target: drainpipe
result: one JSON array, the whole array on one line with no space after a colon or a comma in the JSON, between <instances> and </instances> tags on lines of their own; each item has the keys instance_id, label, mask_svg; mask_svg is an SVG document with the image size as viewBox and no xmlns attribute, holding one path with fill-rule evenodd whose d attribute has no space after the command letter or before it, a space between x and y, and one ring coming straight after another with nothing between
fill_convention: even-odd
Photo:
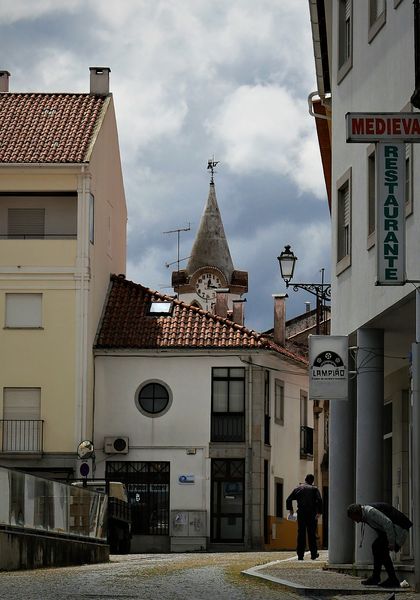
<instances>
[{"instance_id":1,"label":"drainpipe","mask_svg":"<svg viewBox=\"0 0 420 600\"><path fill-rule=\"evenodd\" d=\"M411 98L411 102L413 106L420 109L420 0L413 0L414 10L414 53L415 75L415 89L413 94Z\"/></svg>"}]
</instances>

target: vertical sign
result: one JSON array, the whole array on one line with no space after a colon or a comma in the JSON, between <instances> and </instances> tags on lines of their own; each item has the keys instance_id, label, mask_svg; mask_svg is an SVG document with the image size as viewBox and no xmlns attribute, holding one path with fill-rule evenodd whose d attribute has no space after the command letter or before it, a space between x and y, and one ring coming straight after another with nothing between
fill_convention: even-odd
<instances>
[{"instance_id":1,"label":"vertical sign","mask_svg":"<svg viewBox=\"0 0 420 600\"><path fill-rule=\"evenodd\" d=\"M309 335L309 397L313 400L319 400L348 399L348 340L347 336L320 335Z\"/></svg>"},{"instance_id":2,"label":"vertical sign","mask_svg":"<svg viewBox=\"0 0 420 600\"><path fill-rule=\"evenodd\" d=\"M377 285L404 285L406 280L405 271L405 144L401 142L378 142L376 146L377 178L376 233L377 275Z\"/></svg>"}]
</instances>

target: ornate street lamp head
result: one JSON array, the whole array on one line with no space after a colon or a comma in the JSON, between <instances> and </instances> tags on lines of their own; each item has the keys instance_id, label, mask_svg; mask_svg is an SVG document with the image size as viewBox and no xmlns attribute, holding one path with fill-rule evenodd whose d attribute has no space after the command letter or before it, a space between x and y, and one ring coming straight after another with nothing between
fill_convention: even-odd
<instances>
[{"instance_id":1,"label":"ornate street lamp head","mask_svg":"<svg viewBox=\"0 0 420 600\"><path fill-rule=\"evenodd\" d=\"M295 265L297 258L294 254L290 247L290 245L286 245L285 248L277 258L279 265L282 279L286 282L287 286L293 277Z\"/></svg>"}]
</instances>

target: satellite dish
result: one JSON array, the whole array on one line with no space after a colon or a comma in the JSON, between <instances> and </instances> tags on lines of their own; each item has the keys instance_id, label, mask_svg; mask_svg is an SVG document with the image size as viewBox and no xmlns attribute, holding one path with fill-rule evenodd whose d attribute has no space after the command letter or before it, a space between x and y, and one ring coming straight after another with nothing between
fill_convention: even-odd
<instances>
[{"instance_id":1,"label":"satellite dish","mask_svg":"<svg viewBox=\"0 0 420 600\"><path fill-rule=\"evenodd\" d=\"M88 440L84 440L78 445L77 452L79 458L82 459L88 459L92 457L94 453L94 446L92 442Z\"/></svg>"}]
</instances>

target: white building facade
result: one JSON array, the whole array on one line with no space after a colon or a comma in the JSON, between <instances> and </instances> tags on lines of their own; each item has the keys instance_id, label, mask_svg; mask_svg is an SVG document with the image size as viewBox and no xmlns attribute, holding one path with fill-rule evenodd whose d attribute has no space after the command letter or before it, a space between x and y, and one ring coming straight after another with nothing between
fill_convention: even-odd
<instances>
[{"instance_id":1,"label":"white building facade","mask_svg":"<svg viewBox=\"0 0 420 600\"><path fill-rule=\"evenodd\" d=\"M353 502L366 503L383 500L413 517L412 468L417 462L412 450L411 345L416 339L415 312L415 283L393 286L376 286L376 242L377 220L375 205L377 191L375 145L371 143L346 143L346 113L392 113L417 111L411 103L415 80L413 3L408 0L343 0L318 2L309 0L315 55L319 103L318 124L328 122L332 163L331 173L332 241L332 301L331 334L348 335L350 355L353 361L348 402L330 402L330 562L364 565L371 560L369 538L359 549L352 522L346 517L346 506ZM407 280L420 281L420 208L418 204L420 148L415 144L405 144L405 192L406 268ZM397 558L408 559L414 555L410 539ZM324 143L321 153L329 153ZM344 535L336 536L337 529Z\"/></svg>"},{"instance_id":2,"label":"white building facade","mask_svg":"<svg viewBox=\"0 0 420 600\"><path fill-rule=\"evenodd\" d=\"M306 360L257 333L211 313L159 294L120 277L113 277L107 304L95 347L95 431L96 477L122 481L127 485L133 513L133 532L132 551L154 551L216 549L231 547L238 549L295 548L297 525L286 520L285 500L290 491L313 469L313 414L308 408Z\"/></svg>"}]
</instances>

